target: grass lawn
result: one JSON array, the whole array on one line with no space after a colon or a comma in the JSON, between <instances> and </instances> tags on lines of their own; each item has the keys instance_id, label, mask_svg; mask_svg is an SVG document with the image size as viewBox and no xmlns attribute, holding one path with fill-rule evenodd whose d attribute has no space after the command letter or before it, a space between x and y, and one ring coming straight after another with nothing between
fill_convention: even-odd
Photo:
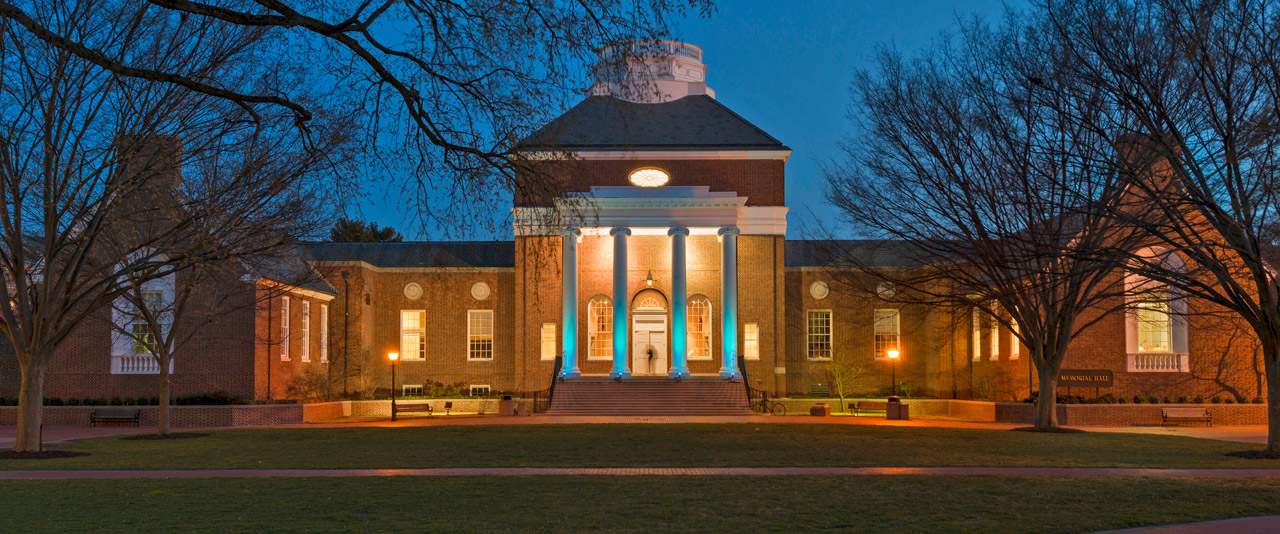
<instances>
[{"instance_id":1,"label":"grass lawn","mask_svg":"<svg viewBox=\"0 0 1280 534\"><path fill-rule=\"evenodd\" d=\"M210 432L208 437L185 440L142 441L108 437L56 445L52 448L90 452L89 456L47 460L0 460L0 469L190 469L341 468L627 466L891 466L1224 467L1280 467L1280 460L1249 460L1223 456L1227 452L1260 448L1256 445L1181 437L1110 433L1050 434L970 429L790 424L630 424L558 425L554 424L385 428L241 429Z\"/></svg>"},{"instance_id":2,"label":"grass lawn","mask_svg":"<svg viewBox=\"0 0 1280 534\"><path fill-rule=\"evenodd\" d=\"M1280 481L1253 479L1188 479L872 476L868 477L525 477L125 480L63 481L0 481L0 502L5 503L4 529L55 532L96 531L110 532L413 531L417 532L566 531L605 530L609 531L804 532L823 530L917 532L1074 532L1280 513Z\"/></svg>"}]
</instances>

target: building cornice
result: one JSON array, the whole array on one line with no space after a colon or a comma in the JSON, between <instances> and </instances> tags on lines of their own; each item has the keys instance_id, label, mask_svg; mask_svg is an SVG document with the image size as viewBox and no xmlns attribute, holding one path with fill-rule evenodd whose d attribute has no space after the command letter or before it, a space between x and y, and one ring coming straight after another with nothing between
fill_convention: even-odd
<instances>
[{"instance_id":1,"label":"building cornice","mask_svg":"<svg viewBox=\"0 0 1280 534\"><path fill-rule=\"evenodd\" d=\"M521 153L522 158L534 160L578 160L589 161L612 160L780 160L786 163L792 152L789 148L780 150L603 150L557 151L530 151Z\"/></svg>"}]
</instances>

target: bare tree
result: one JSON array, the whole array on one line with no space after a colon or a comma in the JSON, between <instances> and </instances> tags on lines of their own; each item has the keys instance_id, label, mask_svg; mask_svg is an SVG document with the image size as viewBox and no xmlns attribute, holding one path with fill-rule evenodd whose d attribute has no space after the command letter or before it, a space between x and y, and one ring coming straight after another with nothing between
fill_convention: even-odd
<instances>
[{"instance_id":1,"label":"bare tree","mask_svg":"<svg viewBox=\"0 0 1280 534\"><path fill-rule=\"evenodd\" d=\"M445 232L492 219L472 216L478 211L492 211L505 205L504 195L541 191L551 178L533 170L517 178L522 159L512 157L512 145L559 112L587 86L584 77L598 50L620 41L665 37L669 16L691 10L710 14L710 0L592 0L432 2L417 0L355 0L327 2L238 0L211 3L197 0L112 0L114 4L142 5L190 18L192 23L234 33L250 28L271 38L245 44L245 51L258 60L245 68L257 76L254 86L221 77L194 76L175 65L149 65L106 54L98 42L50 24L39 15L41 0L0 0L0 14L31 35L120 76L175 85L263 113L289 113L304 130L317 114L319 105L360 111L367 132L362 170L374 177L393 177L404 194L420 200L409 204L424 227ZM299 75L279 76L281 68Z\"/></svg>"},{"instance_id":2,"label":"bare tree","mask_svg":"<svg viewBox=\"0 0 1280 534\"><path fill-rule=\"evenodd\" d=\"M1079 125L1078 117L1106 111L1101 93L1058 74L1067 68L1044 35L1012 13L996 30L977 20L965 21L957 36L945 36L926 52L910 59L890 50L880 52L875 72L859 74L854 83L852 116L858 131L845 145L846 161L828 167L829 201L839 209L848 228L871 241L859 244L879 251L835 254L836 258L907 290L900 297L923 305L947 304L961 310L975 308L1017 336L1037 369L1040 391L1035 428L1057 428L1055 407L1057 376L1072 338L1107 315L1090 313L1111 306L1121 288L1112 263L1093 253L1104 246L1123 248L1129 237L1109 221L1101 207L1114 200L1115 190L1108 163L1114 152L1113 135ZM892 267L867 259L893 257Z\"/></svg>"},{"instance_id":3,"label":"bare tree","mask_svg":"<svg viewBox=\"0 0 1280 534\"><path fill-rule=\"evenodd\" d=\"M324 158L346 142L345 129L326 112L316 118L306 138L291 127L293 116L263 113L172 83L156 83L113 73L97 64L126 62L144 68L168 70L192 79L232 79L249 88L257 82L239 67L250 45L263 38L261 30L245 28L235 33L205 26L173 12L101 1L38 3L28 16L44 27L93 40L100 57L92 62L34 36L14 19L0 19L0 109L7 120L0 126L0 269L10 298L0 299L0 328L12 343L21 373L16 452L41 452L40 432L44 383L50 357L77 327L137 284L211 262L226 261L275 249L314 229L323 211L303 209L329 192L326 170L343 157Z\"/></svg>"},{"instance_id":4,"label":"bare tree","mask_svg":"<svg viewBox=\"0 0 1280 534\"><path fill-rule=\"evenodd\" d=\"M1129 255L1129 270L1203 303L1209 313L1225 309L1240 315L1260 341L1267 385L1269 432L1263 456L1280 458L1280 283L1271 254L1277 243L1280 184L1278 117L1280 110L1280 7L1272 0L1209 1L1161 0L1089 2L1065 0L1044 2L1044 26L1052 30L1060 51L1073 58L1070 75L1107 93L1117 109L1100 128L1123 128L1142 144L1145 158L1119 167L1133 201L1114 210L1115 218L1142 231L1159 254Z\"/></svg>"}]
</instances>

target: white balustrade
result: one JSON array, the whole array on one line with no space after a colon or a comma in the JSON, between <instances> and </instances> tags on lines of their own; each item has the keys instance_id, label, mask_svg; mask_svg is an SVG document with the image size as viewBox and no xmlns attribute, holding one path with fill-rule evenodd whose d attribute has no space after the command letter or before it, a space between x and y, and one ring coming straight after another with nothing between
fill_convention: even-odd
<instances>
[{"instance_id":1,"label":"white balustrade","mask_svg":"<svg viewBox=\"0 0 1280 534\"><path fill-rule=\"evenodd\" d=\"M1132 372L1189 372L1189 355L1174 353L1129 353L1127 359L1127 371Z\"/></svg>"},{"instance_id":2,"label":"white balustrade","mask_svg":"<svg viewBox=\"0 0 1280 534\"><path fill-rule=\"evenodd\" d=\"M159 366L154 356L145 355L113 355L111 373L114 374L159 374ZM172 373L174 363L170 360L170 372Z\"/></svg>"}]
</instances>

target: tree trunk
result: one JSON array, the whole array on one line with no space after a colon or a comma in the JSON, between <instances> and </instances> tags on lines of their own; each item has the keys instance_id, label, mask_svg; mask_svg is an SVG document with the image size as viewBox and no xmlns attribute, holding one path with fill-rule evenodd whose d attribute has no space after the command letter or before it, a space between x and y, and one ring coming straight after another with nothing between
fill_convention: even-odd
<instances>
[{"instance_id":1,"label":"tree trunk","mask_svg":"<svg viewBox=\"0 0 1280 534\"><path fill-rule=\"evenodd\" d=\"M1059 426L1056 415L1056 392L1057 382L1056 371L1051 371L1045 366L1037 366L1040 387L1037 403L1037 411L1034 426L1039 429L1055 428Z\"/></svg>"},{"instance_id":2,"label":"tree trunk","mask_svg":"<svg viewBox=\"0 0 1280 534\"><path fill-rule=\"evenodd\" d=\"M162 361L160 368L161 390L162 393L159 400L158 415L158 433L162 435L167 435L170 431L170 414L169 410L170 398L170 375L167 361Z\"/></svg>"},{"instance_id":3,"label":"tree trunk","mask_svg":"<svg viewBox=\"0 0 1280 534\"><path fill-rule=\"evenodd\" d=\"M28 363L20 364L21 380L19 399L19 411L17 423L17 434L13 449L16 452L42 452L43 389L47 372L47 361L39 357L25 358Z\"/></svg>"}]
</instances>

